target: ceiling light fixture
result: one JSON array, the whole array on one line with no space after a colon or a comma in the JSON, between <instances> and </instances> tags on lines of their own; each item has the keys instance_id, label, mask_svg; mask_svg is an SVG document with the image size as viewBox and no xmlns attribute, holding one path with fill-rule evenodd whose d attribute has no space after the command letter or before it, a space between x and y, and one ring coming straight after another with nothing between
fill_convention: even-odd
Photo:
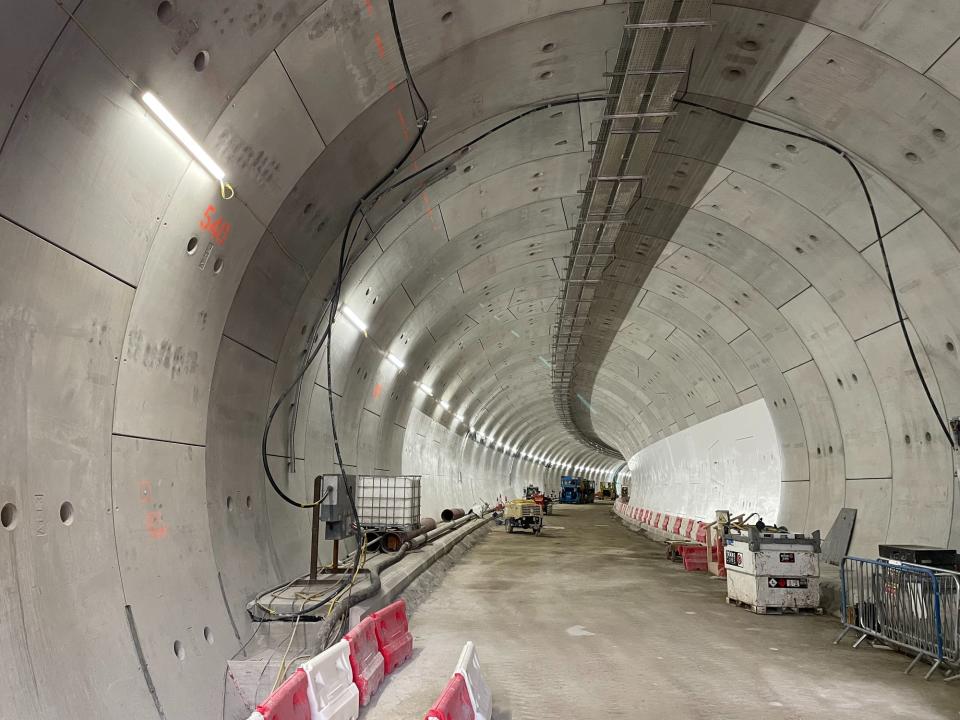
<instances>
[{"instance_id":1,"label":"ceiling light fixture","mask_svg":"<svg viewBox=\"0 0 960 720\"><path fill-rule=\"evenodd\" d=\"M344 304L341 308L342 315L361 332L366 335L368 328L367 324L350 308Z\"/></svg>"},{"instance_id":2,"label":"ceiling light fixture","mask_svg":"<svg viewBox=\"0 0 960 720\"><path fill-rule=\"evenodd\" d=\"M405 364L403 361L393 354L388 352L387 357L388 361L395 366L398 370L402 370L405 368Z\"/></svg>"},{"instance_id":3,"label":"ceiling light fixture","mask_svg":"<svg viewBox=\"0 0 960 720\"><path fill-rule=\"evenodd\" d=\"M225 172L200 145L152 92L148 91L142 95L142 101L167 129L204 168L213 177L220 182L224 198L228 199L233 196L232 188L225 182ZM225 194L227 188L231 189L229 197Z\"/></svg>"},{"instance_id":4,"label":"ceiling light fixture","mask_svg":"<svg viewBox=\"0 0 960 720\"><path fill-rule=\"evenodd\" d=\"M433 396L433 388L429 386L422 383L418 383L418 389L422 392L429 396Z\"/></svg>"}]
</instances>

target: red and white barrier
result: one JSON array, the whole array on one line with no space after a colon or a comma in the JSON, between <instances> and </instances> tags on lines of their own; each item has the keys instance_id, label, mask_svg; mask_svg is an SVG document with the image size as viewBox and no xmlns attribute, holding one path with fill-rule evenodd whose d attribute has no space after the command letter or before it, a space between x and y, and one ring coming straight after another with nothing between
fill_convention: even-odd
<instances>
[{"instance_id":1,"label":"red and white barrier","mask_svg":"<svg viewBox=\"0 0 960 720\"><path fill-rule=\"evenodd\" d=\"M472 641L468 641L462 651L456 667L455 673L463 676L466 682L468 694L470 699L476 720L490 720L492 715L492 694L482 674L478 656L475 646Z\"/></svg>"},{"instance_id":2,"label":"red and white barrier","mask_svg":"<svg viewBox=\"0 0 960 720\"><path fill-rule=\"evenodd\" d=\"M342 640L320 654L304 662L300 667L305 671L308 683L307 694L312 720L357 720L359 713L359 690L353 680L353 673L350 662L350 650L348 641Z\"/></svg>"},{"instance_id":3,"label":"red and white barrier","mask_svg":"<svg viewBox=\"0 0 960 720\"><path fill-rule=\"evenodd\" d=\"M384 659L379 650L373 618L368 616L343 637L349 646L349 659L352 670L353 680L359 691L360 706L366 706L383 681L385 672Z\"/></svg>"},{"instance_id":4,"label":"red and white barrier","mask_svg":"<svg viewBox=\"0 0 960 720\"><path fill-rule=\"evenodd\" d=\"M262 716L263 720L311 720L311 712L307 694L308 683L306 674L303 669L299 669L292 675L265 700L263 704L257 706L257 712Z\"/></svg>"},{"instance_id":5,"label":"red and white barrier","mask_svg":"<svg viewBox=\"0 0 960 720\"><path fill-rule=\"evenodd\" d=\"M464 676L456 672L449 681L438 699L425 716L424 720L475 720L476 716L471 701Z\"/></svg>"},{"instance_id":6,"label":"red and white barrier","mask_svg":"<svg viewBox=\"0 0 960 720\"><path fill-rule=\"evenodd\" d=\"M389 674L412 656L413 642L413 637L408 628L405 600L400 599L372 615L379 650L384 660L385 673Z\"/></svg>"}]
</instances>

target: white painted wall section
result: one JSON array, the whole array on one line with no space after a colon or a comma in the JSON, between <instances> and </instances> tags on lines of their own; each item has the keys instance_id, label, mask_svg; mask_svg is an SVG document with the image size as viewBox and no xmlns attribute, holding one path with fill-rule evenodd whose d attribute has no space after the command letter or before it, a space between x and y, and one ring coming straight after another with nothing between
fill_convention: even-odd
<instances>
[{"instance_id":1,"label":"white painted wall section","mask_svg":"<svg viewBox=\"0 0 960 720\"><path fill-rule=\"evenodd\" d=\"M647 508L677 516L707 520L713 518L716 509L729 509L734 513L758 511L766 523L775 523L779 507L782 469L781 456L775 428L765 401L757 400L677 433L641 450L628 461L633 480L630 489L630 505Z\"/></svg>"}]
</instances>

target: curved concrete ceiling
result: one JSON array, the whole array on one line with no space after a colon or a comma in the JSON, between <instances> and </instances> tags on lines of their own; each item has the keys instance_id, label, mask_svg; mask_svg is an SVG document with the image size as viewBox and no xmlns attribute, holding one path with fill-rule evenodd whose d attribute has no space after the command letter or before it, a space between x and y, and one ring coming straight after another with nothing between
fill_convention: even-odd
<instances>
[{"instance_id":1,"label":"curved concrete ceiling","mask_svg":"<svg viewBox=\"0 0 960 720\"><path fill-rule=\"evenodd\" d=\"M19 716L219 717L224 663L253 629L243 606L259 589L301 572L310 519L265 491L258 444L269 408L298 371L334 287L340 240L353 206L400 158L417 134L417 118L385 0L279 0L140 2L12 0L0 10L0 56L6 69L0 97L0 364L5 401L0 505L12 507L0 539L12 560L0 564L0 653L11 669L0 684ZM659 439L756 399L766 400L783 450L781 521L796 529L827 527L841 504L856 506L872 537L946 546L960 538L953 454L923 394L904 342L858 178L842 158L814 142L733 120L708 109L678 103L653 145L641 200L630 210L640 229L618 236L580 345L569 401L578 433L559 421L553 390L554 327L604 105L630 5L596 0L402 0L397 17L412 73L432 116L406 174L442 162L367 207L340 299L369 325L366 336L338 321L331 345L332 388L344 462L359 472L417 472L426 478L425 511L511 492L528 481L554 484L561 468L590 467L597 478L623 464L581 443L598 440L626 459ZM700 29L682 90L686 100L828 141L846 150L866 177L921 368L945 417L960 414L959 325L949 310L958 285L960 212L955 189L960 147L960 7L948 0L731 0L711 3L712 29ZM271 461L286 491L304 498L315 474L335 470L324 349L268 438ZM237 193L231 201L139 102L143 89L153 90L224 168ZM582 101L541 109L475 143L481 132L556 98ZM103 660L78 670L77 656Z\"/></svg>"}]
</instances>

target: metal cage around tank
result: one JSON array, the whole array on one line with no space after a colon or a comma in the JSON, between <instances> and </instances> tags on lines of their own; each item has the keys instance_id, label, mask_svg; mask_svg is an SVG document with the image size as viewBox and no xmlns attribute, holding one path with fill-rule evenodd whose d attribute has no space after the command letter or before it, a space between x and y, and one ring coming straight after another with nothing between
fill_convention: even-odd
<instances>
[{"instance_id":1,"label":"metal cage around tank","mask_svg":"<svg viewBox=\"0 0 960 720\"><path fill-rule=\"evenodd\" d=\"M406 530L419 529L421 522L421 475L358 475L356 481L356 502L361 524L365 530Z\"/></svg>"}]
</instances>

